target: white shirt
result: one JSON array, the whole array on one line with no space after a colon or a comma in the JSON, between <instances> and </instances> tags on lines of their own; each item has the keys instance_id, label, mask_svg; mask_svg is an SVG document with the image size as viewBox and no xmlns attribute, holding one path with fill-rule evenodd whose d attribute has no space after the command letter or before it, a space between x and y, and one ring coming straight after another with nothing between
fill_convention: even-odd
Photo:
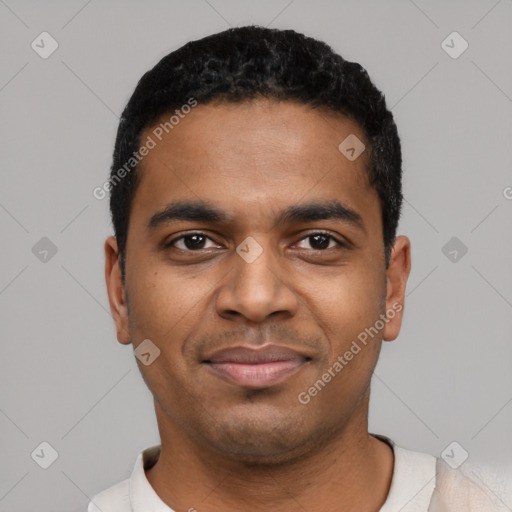
<instances>
[{"instance_id":1,"label":"white shirt","mask_svg":"<svg viewBox=\"0 0 512 512\"><path fill-rule=\"evenodd\" d=\"M406 449L399 446L386 436L370 434L391 445L394 453L394 466L391 485L386 501L378 512L510 512L512 504L506 501L512 497L508 494L500 496L459 470L452 469L442 460L431 455ZM87 512L175 512L162 501L150 484L145 474L145 470L153 466L158 459L160 452L160 444L146 449L138 454L131 477L100 492L89 503Z\"/></svg>"}]
</instances>

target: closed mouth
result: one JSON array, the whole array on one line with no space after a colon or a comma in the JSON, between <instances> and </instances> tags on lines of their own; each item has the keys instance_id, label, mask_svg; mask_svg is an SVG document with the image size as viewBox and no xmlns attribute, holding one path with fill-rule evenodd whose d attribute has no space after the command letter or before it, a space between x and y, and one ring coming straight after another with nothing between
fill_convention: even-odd
<instances>
[{"instance_id":1,"label":"closed mouth","mask_svg":"<svg viewBox=\"0 0 512 512\"><path fill-rule=\"evenodd\" d=\"M238 346L218 351L201 362L210 367L213 371L231 382L240 386L256 389L269 387L277 384L299 371L301 367L312 359L286 347L274 345L267 345L263 347L251 348L244 346Z\"/></svg>"}]
</instances>

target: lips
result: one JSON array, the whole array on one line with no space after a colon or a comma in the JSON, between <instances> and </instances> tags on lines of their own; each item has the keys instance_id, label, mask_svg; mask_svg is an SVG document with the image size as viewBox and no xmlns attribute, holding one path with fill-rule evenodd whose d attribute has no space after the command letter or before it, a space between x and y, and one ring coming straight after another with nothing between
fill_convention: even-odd
<instances>
[{"instance_id":1,"label":"lips","mask_svg":"<svg viewBox=\"0 0 512 512\"><path fill-rule=\"evenodd\" d=\"M299 371L311 358L286 347L275 345L267 345L263 347L253 348L241 346L224 349L214 353L203 361L215 373L240 386L256 389L269 387L277 384Z\"/></svg>"}]
</instances>

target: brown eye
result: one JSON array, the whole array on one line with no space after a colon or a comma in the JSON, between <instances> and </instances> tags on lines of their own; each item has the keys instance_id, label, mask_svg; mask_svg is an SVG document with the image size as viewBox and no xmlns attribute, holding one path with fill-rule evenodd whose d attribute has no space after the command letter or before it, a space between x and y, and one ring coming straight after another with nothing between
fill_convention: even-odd
<instances>
[{"instance_id":1,"label":"brown eye","mask_svg":"<svg viewBox=\"0 0 512 512\"><path fill-rule=\"evenodd\" d=\"M310 247L314 250L324 250L332 248L338 246L345 246L331 235L327 233L323 233L319 232L307 236L303 238L300 242L309 241ZM330 245L332 241L335 245Z\"/></svg>"},{"instance_id":2,"label":"brown eye","mask_svg":"<svg viewBox=\"0 0 512 512\"><path fill-rule=\"evenodd\" d=\"M205 247L206 242L209 240L213 242L210 238L205 235L201 233L193 233L191 234L185 235L178 237L166 244L166 247L175 247L182 250L189 251L194 251L211 247Z\"/></svg>"}]
</instances>

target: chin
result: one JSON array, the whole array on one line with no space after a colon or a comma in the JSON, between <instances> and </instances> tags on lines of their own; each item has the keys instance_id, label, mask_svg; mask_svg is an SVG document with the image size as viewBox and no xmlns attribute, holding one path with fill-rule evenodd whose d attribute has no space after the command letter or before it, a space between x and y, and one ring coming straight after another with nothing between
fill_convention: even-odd
<instances>
[{"instance_id":1,"label":"chin","mask_svg":"<svg viewBox=\"0 0 512 512\"><path fill-rule=\"evenodd\" d=\"M229 422L221 421L214 432L208 432L204 438L211 448L224 457L235 462L241 462L251 466L274 466L280 464L289 464L305 458L330 438L324 426L319 425L311 427L303 423L303 419L295 421L291 416L285 418L257 419L246 418Z\"/></svg>"}]
</instances>

